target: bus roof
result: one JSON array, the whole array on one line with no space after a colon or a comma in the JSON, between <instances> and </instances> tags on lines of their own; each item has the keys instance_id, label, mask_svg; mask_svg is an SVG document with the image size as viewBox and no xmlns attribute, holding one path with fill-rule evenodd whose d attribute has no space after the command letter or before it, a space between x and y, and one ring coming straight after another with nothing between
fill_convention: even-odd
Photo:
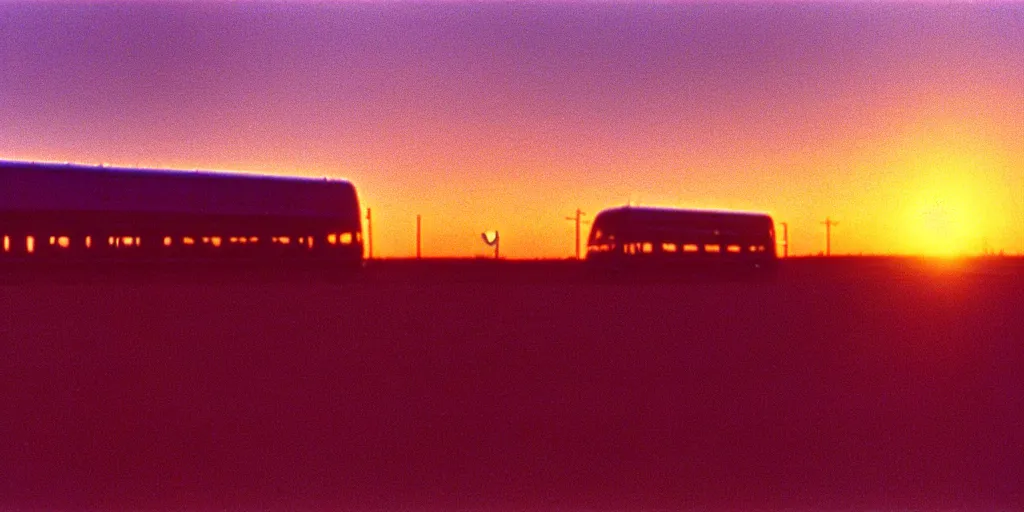
<instances>
[{"instance_id":1,"label":"bus roof","mask_svg":"<svg viewBox=\"0 0 1024 512\"><path fill-rule=\"evenodd\" d=\"M0 161L0 211L26 212L47 211L87 211L155 213L196 213L218 215L312 217L331 217L348 216L352 211L358 217L358 200L353 186L349 181L298 177L272 176L232 172L164 170L28 162Z\"/></svg>"},{"instance_id":2,"label":"bus roof","mask_svg":"<svg viewBox=\"0 0 1024 512\"><path fill-rule=\"evenodd\" d=\"M627 218L631 221L640 222L648 220L672 220L683 222L705 220L735 220L741 222L748 221L762 221L772 219L767 213L739 211L704 209L684 209L661 207L645 207L624 206L602 210L595 219L603 218Z\"/></svg>"},{"instance_id":3,"label":"bus roof","mask_svg":"<svg viewBox=\"0 0 1024 512\"><path fill-rule=\"evenodd\" d=\"M772 218L767 213L714 210L680 209L657 207L641 207L624 206L604 210L598 213L593 223L592 234L600 230L639 237L658 234L665 235L673 233L696 232L704 231L737 234L743 233L752 235L770 233L773 228Z\"/></svg>"}]
</instances>

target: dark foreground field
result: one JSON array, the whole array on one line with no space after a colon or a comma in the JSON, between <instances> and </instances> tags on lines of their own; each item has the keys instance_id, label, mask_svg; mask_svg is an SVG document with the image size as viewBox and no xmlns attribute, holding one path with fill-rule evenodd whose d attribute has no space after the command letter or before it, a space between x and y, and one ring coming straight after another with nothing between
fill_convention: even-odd
<instances>
[{"instance_id":1,"label":"dark foreground field","mask_svg":"<svg viewBox=\"0 0 1024 512\"><path fill-rule=\"evenodd\" d=\"M945 267L906 260L786 261L776 282L597 282L560 278L558 265L523 272L436 265L427 276L411 265L377 265L353 282L156 280L27 283L0 285L0 509L317 509L698 508L1021 508L1024 465L1024 266L1014 263Z\"/></svg>"}]
</instances>

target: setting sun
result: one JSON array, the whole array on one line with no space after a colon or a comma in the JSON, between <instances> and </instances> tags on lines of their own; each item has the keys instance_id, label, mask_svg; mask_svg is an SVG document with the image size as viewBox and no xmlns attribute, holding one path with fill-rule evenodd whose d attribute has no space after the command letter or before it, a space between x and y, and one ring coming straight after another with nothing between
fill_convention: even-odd
<instances>
[{"instance_id":1,"label":"setting sun","mask_svg":"<svg viewBox=\"0 0 1024 512\"><path fill-rule=\"evenodd\" d=\"M913 228L911 243L915 246L916 252L926 255L939 256L954 256L966 254L973 249L972 244L974 236L974 230L968 214L961 208L944 200L938 199L917 214Z\"/></svg>"},{"instance_id":2,"label":"setting sun","mask_svg":"<svg viewBox=\"0 0 1024 512\"><path fill-rule=\"evenodd\" d=\"M897 163L905 179L892 184L898 195L893 197L895 204L881 206L900 209L898 253L929 256L952 257L977 255L1005 243L1007 231L1013 230L1007 195L1013 186L1004 179L1007 164L1000 153L984 141L983 131L974 127L946 123L945 130L917 130L921 133L933 132L930 137L905 141L905 147L910 148L906 158Z\"/></svg>"},{"instance_id":3,"label":"setting sun","mask_svg":"<svg viewBox=\"0 0 1024 512\"><path fill-rule=\"evenodd\" d=\"M913 198L905 218L905 249L912 253L930 256L962 256L981 252L991 223L985 205L986 192L978 189L976 173L964 171L954 172L937 172L930 182L909 195Z\"/></svg>"}]
</instances>

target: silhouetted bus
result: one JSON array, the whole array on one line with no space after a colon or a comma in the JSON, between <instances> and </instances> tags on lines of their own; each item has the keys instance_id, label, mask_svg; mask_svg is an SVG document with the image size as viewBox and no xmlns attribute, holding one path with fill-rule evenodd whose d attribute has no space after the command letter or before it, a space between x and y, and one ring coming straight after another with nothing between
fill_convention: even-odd
<instances>
[{"instance_id":1,"label":"silhouetted bus","mask_svg":"<svg viewBox=\"0 0 1024 512\"><path fill-rule=\"evenodd\" d=\"M113 168L66 164L50 164L0 161L0 266L11 268L87 268L106 265L116 267L175 265L237 267L260 266L275 270L291 268L354 269L361 266L363 256L360 211L355 187L348 181L292 177L275 177L241 173Z\"/></svg>"},{"instance_id":2,"label":"silhouetted bus","mask_svg":"<svg viewBox=\"0 0 1024 512\"><path fill-rule=\"evenodd\" d=\"M602 211L595 217L589 237L586 260L591 267L605 269L625 269L673 271L682 270L699 272L734 271L774 272L777 260L773 220L769 215L758 213L640 207L619 207Z\"/></svg>"}]
</instances>

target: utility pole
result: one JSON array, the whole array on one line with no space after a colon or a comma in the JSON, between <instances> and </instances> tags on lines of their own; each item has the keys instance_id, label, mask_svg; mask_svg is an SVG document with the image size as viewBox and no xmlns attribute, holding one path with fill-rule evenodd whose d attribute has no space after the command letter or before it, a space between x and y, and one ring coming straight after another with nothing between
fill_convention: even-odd
<instances>
[{"instance_id":1,"label":"utility pole","mask_svg":"<svg viewBox=\"0 0 1024 512\"><path fill-rule=\"evenodd\" d=\"M416 258L419 259L421 258L421 215L417 213L416 220Z\"/></svg>"},{"instance_id":2,"label":"utility pole","mask_svg":"<svg viewBox=\"0 0 1024 512\"><path fill-rule=\"evenodd\" d=\"M783 257L788 258L789 249L788 230L788 223L784 222L779 223L783 229Z\"/></svg>"},{"instance_id":3,"label":"utility pole","mask_svg":"<svg viewBox=\"0 0 1024 512\"><path fill-rule=\"evenodd\" d=\"M586 214L579 209L577 209L574 217L566 217L565 220L575 220L575 256L578 261L581 257L581 244L580 240L581 236L581 217Z\"/></svg>"},{"instance_id":4,"label":"utility pole","mask_svg":"<svg viewBox=\"0 0 1024 512\"><path fill-rule=\"evenodd\" d=\"M831 238L831 227L839 224L838 222L834 221L827 217L825 221L821 223L826 226L826 256L830 256Z\"/></svg>"},{"instance_id":5,"label":"utility pole","mask_svg":"<svg viewBox=\"0 0 1024 512\"><path fill-rule=\"evenodd\" d=\"M367 208L366 218L367 222L367 232L368 252L368 259L373 259L373 239L372 222L372 218L371 209Z\"/></svg>"}]
</instances>

